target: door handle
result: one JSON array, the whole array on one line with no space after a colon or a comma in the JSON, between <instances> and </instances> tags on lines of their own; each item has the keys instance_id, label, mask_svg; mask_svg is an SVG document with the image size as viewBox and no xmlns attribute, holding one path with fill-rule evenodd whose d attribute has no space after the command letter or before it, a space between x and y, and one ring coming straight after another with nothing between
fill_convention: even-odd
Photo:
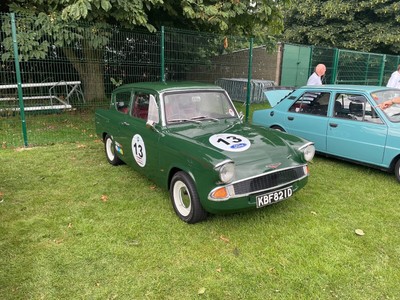
<instances>
[{"instance_id":1,"label":"door handle","mask_svg":"<svg viewBox=\"0 0 400 300\"><path fill-rule=\"evenodd\" d=\"M293 119L294 121L294 117L290 116L288 116L288 120L292 121Z\"/></svg>"},{"instance_id":2,"label":"door handle","mask_svg":"<svg viewBox=\"0 0 400 300\"><path fill-rule=\"evenodd\" d=\"M128 126L131 124L127 122L122 122L121 125Z\"/></svg>"},{"instance_id":3,"label":"door handle","mask_svg":"<svg viewBox=\"0 0 400 300\"><path fill-rule=\"evenodd\" d=\"M329 123L330 127L333 127L335 128L339 125L336 123Z\"/></svg>"}]
</instances>

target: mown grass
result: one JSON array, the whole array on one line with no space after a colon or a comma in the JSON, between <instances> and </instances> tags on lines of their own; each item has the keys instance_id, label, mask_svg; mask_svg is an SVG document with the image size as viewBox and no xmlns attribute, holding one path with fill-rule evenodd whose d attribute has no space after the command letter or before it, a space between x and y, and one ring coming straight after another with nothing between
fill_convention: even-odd
<instances>
[{"instance_id":1,"label":"mown grass","mask_svg":"<svg viewBox=\"0 0 400 300\"><path fill-rule=\"evenodd\" d=\"M0 149L0 233L0 294L2 299L397 299L400 292L400 253L398 185L393 175L371 169L321 157L317 157L310 166L311 172L308 185L288 200L263 209L237 214L212 216L205 222L188 226L175 216L167 193L125 165L114 168L106 162L101 142L93 138L88 141L22 149ZM366 235L360 236L355 233L356 229L362 229Z\"/></svg>"},{"instance_id":2,"label":"mown grass","mask_svg":"<svg viewBox=\"0 0 400 300\"><path fill-rule=\"evenodd\" d=\"M27 141L29 146L51 145L57 143L64 142L89 141L93 139L94 129L94 111L86 112L79 111L65 112L58 112L60 113L44 114L34 113L30 112L26 114L26 120L25 124L26 128ZM0 141L2 148L19 147L24 146L24 141L21 118L18 114L13 116L0 116Z\"/></svg>"},{"instance_id":3,"label":"mown grass","mask_svg":"<svg viewBox=\"0 0 400 300\"><path fill-rule=\"evenodd\" d=\"M19 148L4 140L0 155L0 299L397 299L400 292L400 254L398 184L393 175L372 169L318 156L310 166L311 174L308 185L288 200L263 209L237 214L212 216L205 222L189 226L175 217L167 190L162 190L127 166L113 167L106 162L102 144L94 135L93 114L63 114L46 116L28 116L28 127L32 148ZM8 118L2 125L0 133L3 138L13 134L19 139L18 119ZM363 230L364 236L355 234L357 229ZM252 105L250 114L258 106Z\"/></svg>"}]
</instances>

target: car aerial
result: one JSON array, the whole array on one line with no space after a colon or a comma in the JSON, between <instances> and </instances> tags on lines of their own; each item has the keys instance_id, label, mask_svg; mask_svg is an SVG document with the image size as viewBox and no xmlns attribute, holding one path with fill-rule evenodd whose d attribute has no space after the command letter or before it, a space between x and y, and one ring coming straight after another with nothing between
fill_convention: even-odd
<instances>
[{"instance_id":1,"label":"car aerial","mask_svg":"<svg viewBox=\"0 0 400 300\"><path fill-rule=\"evenodd\" d=\"M323 85L321 86L306 86L295 89L279 101L270 94L271 108L254 111L252 123L275 129L296 135L314 142L317 153L367 165L386 171L395 173L396 177L400 182L400 105L395 104L386 109L382 109L377 105L400 95L400 90L396 89L378 86L334 85Z\"/></svg>"},{"instance_id":2,"label":"car aerial","mask_svg":"<svg viewBox=\"0 0 400 300\"><path fill-rule=\"evenodd\" d=\"M173 207L177 215L186 223L195 223L206 219L209 212L213 214L238 211L254 208L260 208L280 201L290 197L307 183L309 174L308 163L314 156L315 150L313 143L295 136L258 126L251 126L243 121L225 90L215 85L202 83L184 82L146 82L121 85L112 92L110 108L96 110L95 118L96 134L103 140L106 157L110 164L117 165L123 162L169 191Z\"/></svg>"}]
</instances>

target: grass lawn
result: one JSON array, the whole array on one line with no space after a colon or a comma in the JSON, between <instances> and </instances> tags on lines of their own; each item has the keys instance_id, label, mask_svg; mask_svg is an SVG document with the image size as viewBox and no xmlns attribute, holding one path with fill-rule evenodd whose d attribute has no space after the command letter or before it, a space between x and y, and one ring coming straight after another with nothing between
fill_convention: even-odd
<instances>
[{"instance_id":1,"label":"grass lawn","mask_svg":"<svg viewBox=\"0 0 400 300\"><path fill-rule=\"evenodd\" d=\"M79 143L67 143L23 149L0 149L0 294L2 299L397 299L400 294L400 250L398 190L399 186L394 175L318 156L310 166L311 174L308 185L289 200L258 210L237 214L212 216L205 222L188 226L174 214L167 191L160 189L125 165L114 168L106 162L102 142L93 139ZM356 229L361 229L365 235L356 235Z\"/></svg>"},{"instance_id":2,"label":"grass lawn","mask_svg":"<svg viewBox=\"0 0 400 300\"><path fill-rule=\"evenodd\" d=\"M62 112L55 114L40 114L26 113L26 133L29 146L48 145L62 142L89 141L93 139L94 125L94 112L84 113L76 111L70 112ZM0 116L0 143L1 148L10 148L24 145L24 141L20 115L14 116Z\"/></svg>"},{"instance_id":3,"label":"grass lawn","mask_svg":"<svg viewBox=\"0 0 400 300\"><path fill-rule=\"evenodd\" d=\"M161 189L125 165L113 167L107 163L102 144L94 135L93 115L76 113L45 116L27 116L28 142L34 147L25 149L16 147L23 145L19 118L3 119L0 125L0 234L0 299L397 299L400 294L400 250L398 190L399 186L393 174L322 157L316 157L310 165L311 175L307 186L288 200L262 209L238 214L212 216L205 222L188 226L174 214L167 191ZM254 109L262 108L262 105L251 105L249 121ZM239 110L245 111L243 104L237 104ZM364 235L355 234L361 229Z\"/></svg>"}]
</instances>

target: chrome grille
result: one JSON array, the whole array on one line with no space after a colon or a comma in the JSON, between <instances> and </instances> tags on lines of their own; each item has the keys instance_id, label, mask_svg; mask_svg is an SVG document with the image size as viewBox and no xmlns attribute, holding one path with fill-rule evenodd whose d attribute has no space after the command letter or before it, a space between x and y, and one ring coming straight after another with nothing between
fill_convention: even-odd
<instances>
[{"instance_id":1,"label":"chrome grille","mask_svg":"<svg viewBox=\"0 0 400 300\"><path fill-rule=\"evenodd\" d=\"M306 176L303 166L298 166L300 167L291 168L268 173L260 176L244 180L239 182L233 183L233 187L236 195L250 194L255 192L267 190L272 188L281 186L292 182L302 178Z\"/></svg>"}]
</instances>

